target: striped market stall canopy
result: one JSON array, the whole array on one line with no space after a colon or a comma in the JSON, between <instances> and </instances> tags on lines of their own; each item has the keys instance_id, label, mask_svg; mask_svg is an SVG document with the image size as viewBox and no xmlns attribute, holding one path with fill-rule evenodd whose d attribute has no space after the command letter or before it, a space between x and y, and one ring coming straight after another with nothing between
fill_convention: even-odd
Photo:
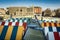
<instances>
[{"instance_id":1,"label":"striped market stall canopy","mask_svg":"<svg viewBox=\"0 0 60 40\"><path fill-rule=\"evenodd\" d=\"M59 22L57 20L53 20L49 19L50 20L42 20L42 22Z\"/></svg>"},{"instance_id":2,"label":"striped market stall canopy","mask_svg":"<svg viewBox=\"0 0 60 40\"><path fill-rule=\"evenodd\" d=\"M0 40L16 40L14 39L18 40L22 40L23 35L27 27L27 21L30 19L22 18L19 19L17 17L16 19L13 18L2 22L0 22Z\"/></svg>"},{"instance_id":3,"label":"striped market stall canopy","mask_svg":"<svg viewBox=\"0 0 60 40\"><path fill-rule=\"evenodd\" d=\"M45 35L46 36L48 32L60 32L60 27L44 27L44 31Z\"/></svg>"},{"instance_id":4,"label":"striped market stall canopy","mask_svg":"<svg viewBox=\"0 0 60 40\"><path fill-rule=\"evenodd\" d=\"M23 37L24 30L23 26L0 26L0 40L22 40L22 35Z\"/></svg>"},{"instance_id":5,"label":"striped market stall canopy","mask_svg":"<svg viewBox=\"0 0 60 40\"><path fill-rule=\"evenodd\" d=\"M31 19L29 18L14 18L16 19L12 18L11 19L1 22L0 21L0 25L7 26L21 26L27 24L27 22Z\"/></svg>"},{"instance_id":6,"label":"striped market stall canopy","mask_svg":"<svg viewBox=\"0 0 60 40\"><path fill-rule=\"evenodd\" d=\"M60 40L60 27L44 27L44 31L46 39L49 40Z\"/></svg>"},{"instance_id":7,"label":"striped market stall canopy","mask_svg":"<svg viewBox=\"0 0 60 40\"><path fill-rule=\"evenodd\" d=\"M60 32L48 32L47 37L48 39L46 40L60 40Z\"/></svg>"},{"instance_id":8,"label":"striped market stall canopy","mask_svg":"<svg viewBox=\"0 0 60 40\"><path fill-rule=\"evenodd\" d=\"M45 33L46 40L60 40L60 22L59 24L56 20L56 22L50 21L52 22L46 21L41 23L42 28L44 28L44 35Z\"/></svg>"},{"instance_id":9,"label":"striped market stall canopy","mask_svg":"<svg viewBox=\"0 0 60 40\"><path fill-rule=\"evenodd\" d=\"M5 21L8 22L18 22L23 21L21 22L26 22L31 18L12 18L10 19Z\"/></svg>"},{"instance_id":10,"label":"striped market stall canopy","mask_svg":"<svg viewBox=\"0 0 60 40\"><path fill-rule=\"evenodd\" d=\"M46 27L60 27L60 23L54 22L42 22L41 25L43 28Z\"/></svg>"},{"instance_id":11,"label":"striped market stall canopy","mask_svg":"<svg viewBox=\"0 0 60 40\"><path fill-rule=\"evenodd\" d=\"M34 37L35 40L38 40L35 38L37 36L37 38L39 38L39 40L40 40L40 38L41 36L38 36L41 35L40 33L41 33L40 30L41 28L37 28L38 26L36 27L36 29L34 28L35 30L29 28L29 29L27 28L28 24L30 24L30 22L31 20L30 20L31 18L12 18L2 22L0 22L0 40L22 40L23 36L25 35L25 37L27 37L27 38L24 39L28 39L28 36L29 36L29 40L31 38L33 40L33 38L32 37ZM47 40L60 40L60 23L57 22L49 22L48 20L47 22L43 22L41 21L40 25L41 24L42 30L44 31L44 35L46 37ZM39 35L37 36L37 32L39 32ZM37 24L34 23L36 26ZM36 30L39 29L39 31ZM26 29L28 32L26 32ZM32 36L32 33L34 36ZM31 22L32 24L33 22ZM29 32L31 32L31 34ZM31 35L32 37L30 37ZM25 33L27 33L25 34ZM27 34L29 34L27 35ZM28 29L28 30L27 30ZM35 31L36 31L36 32ZM35 34L35 35L34 34ZM42 35L43 36L43 35ZM42 38L41 39L42 39ZM43 40L44 40L44 39Z\"/></svg>"}]
</instances>

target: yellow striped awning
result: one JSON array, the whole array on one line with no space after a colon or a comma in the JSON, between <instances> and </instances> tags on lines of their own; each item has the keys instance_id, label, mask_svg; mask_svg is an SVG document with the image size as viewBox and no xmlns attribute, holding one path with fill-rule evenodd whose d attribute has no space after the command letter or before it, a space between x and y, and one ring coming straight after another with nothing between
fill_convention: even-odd
<instances>
[{"instance_id":1,"label":"yellow striped awning","mask_svg":"<svg viewBox=\"0 0 60 40\"><path fill-rule=\"evenodd\" d=\"M0 29L0 40L22 40L22 38L24 31L24 27L22 26L2 26L1 24Z\"/></svg>"}]
</instances>

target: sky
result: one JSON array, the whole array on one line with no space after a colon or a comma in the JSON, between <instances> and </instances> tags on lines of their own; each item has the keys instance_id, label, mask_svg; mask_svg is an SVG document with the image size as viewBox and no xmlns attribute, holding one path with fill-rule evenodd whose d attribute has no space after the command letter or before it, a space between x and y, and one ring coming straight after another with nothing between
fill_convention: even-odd
<instances>
[{"instance_id":1,"label":"sky","mask_svg":"<svg viewBox=\"0 0 60 40\"><path fill-rule=\"evenodd\" d=\"M15 7L26 6L28 7L33 5L36 6L42 7L42 9L50 8L51 9L55 9L60 8L60 0L0 0L0 8L4 8L11 7L17 6Z\"/></svg>"}]
</instances>

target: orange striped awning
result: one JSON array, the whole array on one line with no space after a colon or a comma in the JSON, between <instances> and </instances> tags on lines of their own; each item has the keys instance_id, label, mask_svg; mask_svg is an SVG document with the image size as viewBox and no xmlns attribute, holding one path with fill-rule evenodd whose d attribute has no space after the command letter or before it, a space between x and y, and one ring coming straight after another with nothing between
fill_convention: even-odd
<instances>
[{"instance_id":1,"label":"orange striped awning","mask_svg":"<svg viewBox=\"0 0 60 40\"><path fill-rule=\"evenodd\" d=\"M44 22L40 25L43 27L60 27L60 23L48 22Z\"/></svg>"}]
</instances>

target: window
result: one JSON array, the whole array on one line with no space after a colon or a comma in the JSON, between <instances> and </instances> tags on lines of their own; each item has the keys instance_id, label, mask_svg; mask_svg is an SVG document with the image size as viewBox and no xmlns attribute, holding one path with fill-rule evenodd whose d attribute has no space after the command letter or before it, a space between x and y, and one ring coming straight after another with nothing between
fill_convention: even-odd
<instances>
[{"instance_id":1,"label":"window","mask_svg":"<svg viewBox=\"0 0 60 40\"><path fill-rule=\"evenodd\" d=\"M16 13L13 14L16 15Z\"/></svg>"},{"instance_id":2,"label":"window","mask_svg":"<svg viewBox=\"0 0 60 40\"><path fill-rule=\"evenodd\" d=\"M27 8L27 12L33 12L33 9L31 8Z\"/></svg>"},{"instance_id":3,"label":"window","mask_svg":"<svg viewBox=\"0 0 60 40\"><path fill-rule=\"evenodd\" d=\"M22 12L22 9L19 11Z\"/></svg>"}]
</instances>

